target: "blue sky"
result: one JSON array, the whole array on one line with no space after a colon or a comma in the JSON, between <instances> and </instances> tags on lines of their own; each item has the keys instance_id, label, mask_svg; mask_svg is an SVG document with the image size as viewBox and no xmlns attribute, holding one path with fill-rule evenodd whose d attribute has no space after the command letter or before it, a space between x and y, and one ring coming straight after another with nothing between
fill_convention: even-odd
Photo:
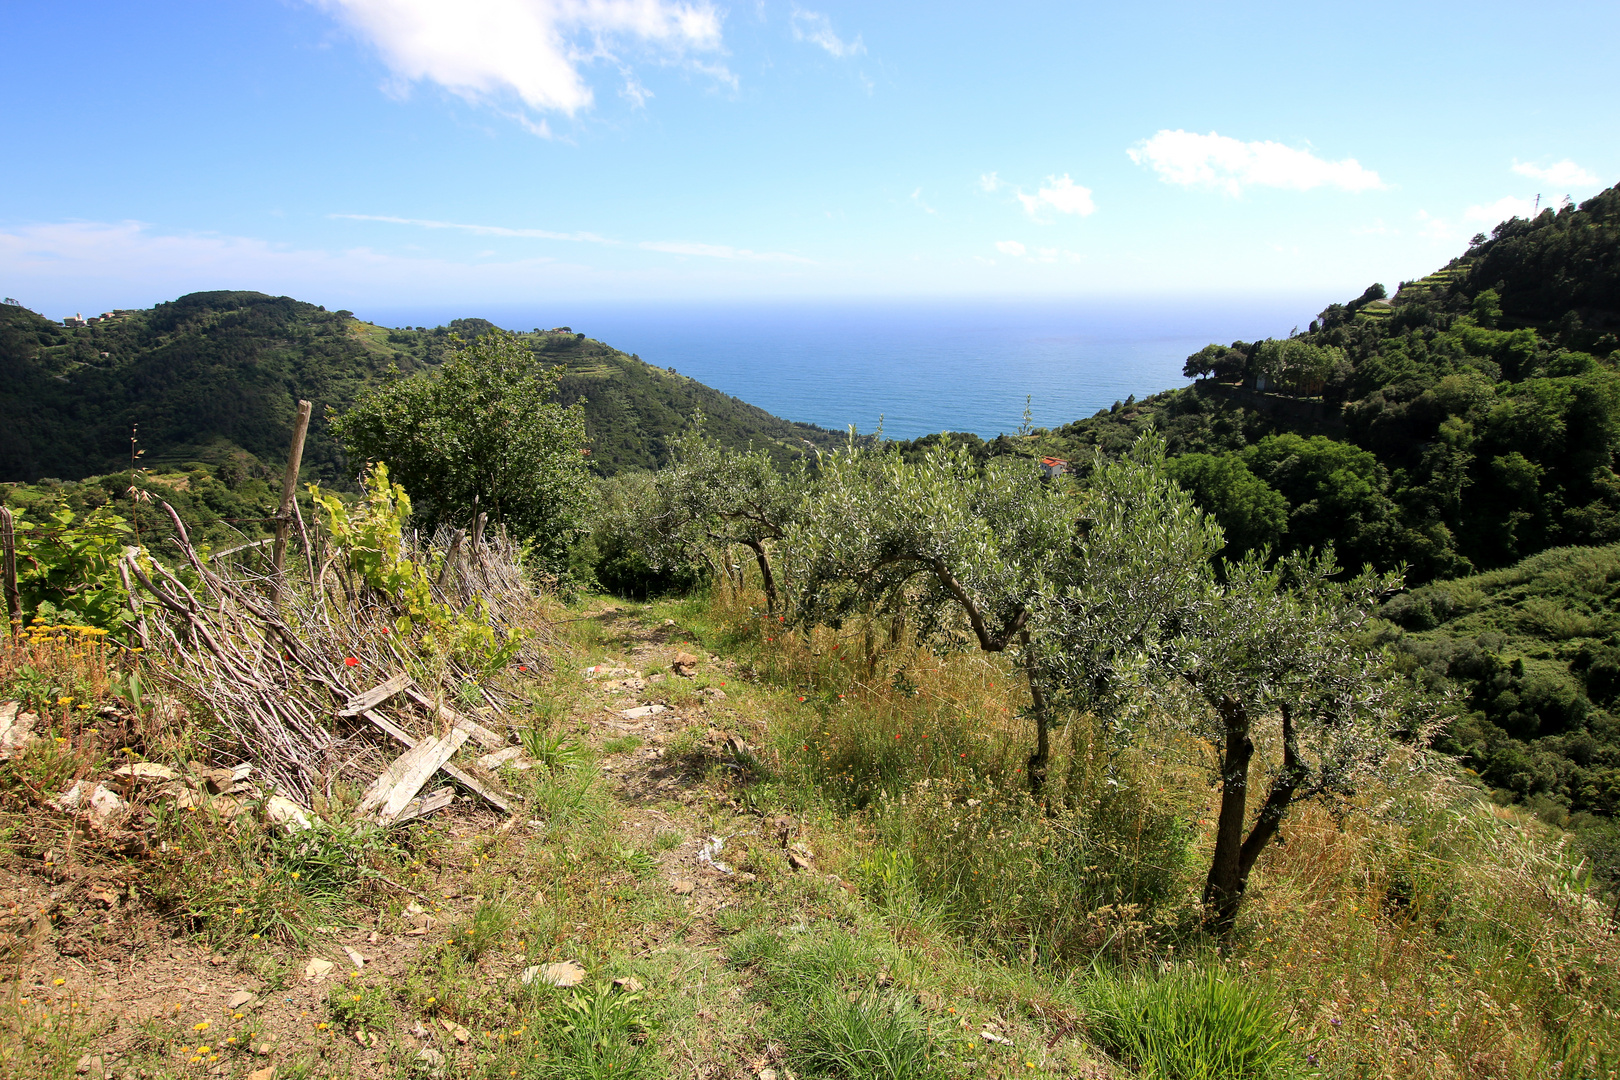
<instances>
[{"instance_id":1,"label":"blue sky","mask_svg":"<svg viewBox=\"0 0 1620 1080\"><path fill-rule=\"evenodd\" d=\"M1612 81L1620 50L1620 5L1611 3L1346 5L1133 3L869 4L683 0L232 0L228 3L7 3L0 97L6 105L6 167L0 171L0 291L50 315L148 304L199 288L253 288L351 309L524 303L540 297L599 301L991 296L1353 295L1368 283L1421 276L1532 199L1583 198L1620 179L1620 114Z\"/></svg>"}]
</instances>

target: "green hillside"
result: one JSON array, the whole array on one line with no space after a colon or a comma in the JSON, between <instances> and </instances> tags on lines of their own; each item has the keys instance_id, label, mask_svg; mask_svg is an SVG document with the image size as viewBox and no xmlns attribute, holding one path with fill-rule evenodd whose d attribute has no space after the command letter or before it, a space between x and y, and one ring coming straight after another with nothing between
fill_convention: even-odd
<instances>
[{"instance_id":1,"label":"green hillside","mask_svg":"<svg viewBox=\"0 0 1620 1080\"><path fill-rule=\"evenodd\" d=\"M1181 461L1178 476L1244 545L1286 548L1335 544L1344 562L1409 567L1411 579L1422 581L1508 565L1552 546L1613 543L1620 530L1620 189L1610 189L1582 204L1503 223L1440 271L1400 287L1390 299L1378 284L1351 302L1329 305L1304 333L1287 339L1212 345L1188 359L1185 373L1200 380L1191 387L1125 403L1037 437L1044 451L1081 459L1094 445L1118 451L1149 424L1163 430Z\"/></svg>"},{"instance_id":2,"label":"green hillside","mask_svg":"<svg viewBox=\"0 0 1620 1080\"><path fill-rule=\"evenodd\" d=\"M0 465L0 481L73 480L129 467L131 431L138 425L146 464L156 466L205 465L230 472L267 475L278 470L285 453L296 401L302 396L318 404L304 457L306 479L346 485L352 467L327 431L324 410L346 408L368 385L437 365L451 346L453 334L472 338L494 324L469 318L435 328L389 329L292 299L249 292L193 293L149 310L120 312L85 326L69 327L13 305L0 306ZM806 443L826 446L835 436L821 428L785 421L688 378L643 363L581 333L527 333L538 361L566 367L560 396L569 401L584 397L593 465L601 475L660 463L665 441L701 408L711 434L732 447L770 448L783 457L801 452Z\"/></svg>"},{"instance_id":3,"label":"green hillside","mask_svg":"<svg viewBox=\"0 0 1620 1080\"><path fill-rule=\"evenodd\" d=\"M1382 614L1396 626L1390 638L1409 669L1436 683L1450 679L1463 689L1469 714L1449 733L1450 748L1492 785L1562 813L1591 813L1611 817L1620 812L1620 583L1620 544L1604 546L1551 549L1507 568L1465 578L1433 583L1387 602Z\"/></svg>"}]
</instances>

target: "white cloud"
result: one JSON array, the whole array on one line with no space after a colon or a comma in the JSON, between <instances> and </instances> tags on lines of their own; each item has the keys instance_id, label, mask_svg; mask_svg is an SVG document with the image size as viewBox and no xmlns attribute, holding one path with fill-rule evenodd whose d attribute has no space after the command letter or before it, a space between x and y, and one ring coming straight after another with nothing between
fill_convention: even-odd
<instances>
[{"instance_id":1,"label":"white cloud","mask_svg":"<svg viewBox=\"0 0 1620 1080\"><path fill-rule=\"evenodd\" d=\"M1352 192L1387 188L1376 172L1363 168L1353 157L1336 162L1324 160L1309 152L1268 141L1244 142L1212 132L1206 135L1177 130L1161 130L1126 152L1135 163L1149 165L1164 181L1178 185L1217 188L1237 197L1245 187L1268 187L1298 190L1331 187Z\"/></svg>"},{"instance_id":2,"label":"white cloud","mask_svg":"<svg viewBox=\"0 0 1620 1080\"><path fill-rule=\"evenodd\" d=\"M980 190L986 193L993 193L999 190L1005 184L1000 179L997 173L993 171L989 173L982 174L979 180L979 186Z\"/></svg>"},{"instance_id":3,"label":"white cloud","mask_svg":"<svg viewBox=\"0 0 1620 1080\"><path fill-rule=\"evenodd\" d=\"M864 54L866 50L862 38L858 35L851 41L844 41L833 29L830 19L825 14L794 8L791 18L793 35L796 40L809 42L822 48L835 58Z\"/></svg>"},{"instance_id":4,"label":"white cloud","mask_svg":"<svg viewBox=\"0 0 1620 1080\"><path fill-rule=\"evenodd\" d=\"M1415 215L1415 219L1419 223L1417 232L1419 236L1427 239L1447 241L1454 239L1455 230L1452 224L1440 218L1434 217L1424 210L1419 210Z\"/></svg>"},{"instance_id":5,"label":"white cloud","mask_svg":"<svg viewBox=\"0 0 1620 1080\"><path fill-rule=\"evenodd\" d=\"M910 198L913 203L925 212L932 215L937 213L936 209L926 203L922 197L922 190L919 186L911 193Z\"/></svg>"},{"instance_id":6,"label":"white cloud","mask_svg":"<svg viewBox=\"0 0 1620 1080\"><path fill-rule=\"evenodd\" d=\"M1023 256L1027 250L1024 244L1015 240L996 241L994 247L1003 254L1013 256Z\"/></svg>"},{"instance_id":7,"label":"white cloud","mask_svg":"<svg viewBox=\"0 0 1620 1080\"><path fill-rule=\"evenodd\" d=\"M470 101L498 107L515 99L531 110L571 115L591 105L594 95L581 70L584 64L597 59L614 60L613 49L622 44L647 47L673 58L721 48L721 18L709 0L312 0L340 18L377 49L393 74L406 82L431 81ZM544 123L519 115L514 117L536 134L547 134Z\"/></svg>"},{"instance_id":8,"label":"white cloud","mask_svg":"<svg viewBox=\"0 0 1620 1080\"><path fill-rule=\"evenodd\" d=\"M1566 159L1543 168L1530 163L1513 162L1512 169L1514 173L1546 182L1554 187L1562 189L1572 189L1596 187L1600 184L1600 179L1569 159Z\"/></svg>"},{"instance_id":9,"label":"white cloud","mask_svg":"<svg viewBox=\"0 0 1620 1080\"><path fill-rule=\"evenodd\" d=\"M1467 221L1493 225L1513 217L1531 218L1536 211L1536 203L1531 199L1506 196L1488 205L1472 205L1464 212L1463 217ZM1544 199L1540 205L1545 209L1550 203Z\"/></svg>"},{"instance_id":10,"label":"white cloud","mask_svg":"<svg viewBox=\"0 0 1620 1080\"><path fill-rule=\"evenodd\" d=\"M1061 213L1088 216L1096 210L1091 189L1075 184L1066 173L1061 177L1049 177L1033 196L1019 190L1017 197L1031 217L1038 218L1042 211L1048 209Z\"/></svg>"}]
</instances>

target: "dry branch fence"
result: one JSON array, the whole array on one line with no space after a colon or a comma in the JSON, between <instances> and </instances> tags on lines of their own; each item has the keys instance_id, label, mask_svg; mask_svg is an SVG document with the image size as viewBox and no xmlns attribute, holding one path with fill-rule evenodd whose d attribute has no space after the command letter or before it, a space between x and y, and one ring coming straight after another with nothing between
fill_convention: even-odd
<instances>
[{"instance_id":1,"label":"dry branch fence","mask_svg":"<svg viewBox=\"0 0 1620 1080\"><path fill-rule=\"evenodd\" d=\"M488 718L500 716L510 699L444 660L435 671L394 628L387 597L369 595L343 571L340 551L329 551L298 522L303 558L290 574L254 572L244 564L198 553L174 508L162 503L173 522L182 569L172 570L130 548L120 562L143 647L162 649L167 677L215 713L240 753L285 797L310 808L319 796L330 802L340 781L367 786L358 811L386 824L435 810L450 800L444 791L424 800L417 794L437 771L502 812L510 811L509 797L449 759L469 739L490 753L507 747L506 737L455 706L476 693ZM443 569L433 584L434 598L460 609L480 598L495 628L541 625L540 603L524 577L516 546L503 532L485 535L482 514L470 534L443 528L429 541L408 537L411 556L421 559L436 548L443 553ZM516 662L537 670L541 664L533 638Z\"/></svg>"}]
</instances>

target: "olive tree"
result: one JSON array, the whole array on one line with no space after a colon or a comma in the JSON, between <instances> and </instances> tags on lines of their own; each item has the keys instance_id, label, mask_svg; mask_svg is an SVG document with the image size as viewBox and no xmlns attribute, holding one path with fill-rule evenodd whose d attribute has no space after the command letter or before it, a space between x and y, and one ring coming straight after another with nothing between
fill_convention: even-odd
<instances>
[{"instance_id":1,"label":"olive tree","mask_svg":"<svg viewBox=\"0 0 1620 1080\"><path fill-rule=\"evenodd\" d=\"M1331 555L1293 555L1271 563L1263 551L1217 567L1211 558L1222 542L1221 530L1169 479L1160 444L1139 443L1130 456L1097 470L1073 579L1041 601L1039 661L1063 704L1102 710L1114 719L1116 734L1128 740L1158 727L1194 734L1211 748L1221 792L1213 853L1203 896L1206 927L1223 935L1234 925L1254 865L1292 808L1310 799L1348 800L1367 779L1383 773L1399 750L1424 747L1435 715L1363 633L1381 597L1399 586L1399 576L1367 573L1343 582ZM1276 748L1272 760L1257 762L1257 746L1267 741Z\"/></svg>"},{"instance_id":2,"label":"olive tree","mask_svg":"<svg viewBox=\"0 0 1620 1080\"><path fill-rule=\"evenodd\" d=\"M837 624L855 612L882 613L911 620L918 638L944 646L975 646L986 653L1018 652L1029 680L1037 746L1027 762L1031 791L1040 792L1049 759L1049 714L1041 674L1029 661L1031 607L1068 555L1076 507L1062 486L1044 479L1032 459L1000 456L979 467L961 447L934 446L918 460L907 461L894 448L855 446L821 457L819 480L788 540L796 571L794 618L800 625Z\"/></svg>"},{"instance_id":3,"label":"olive tree","mask_svg":"<svg viewBox=\"0 0 1620 1080\"><path fill-rule=\"evenodd\" d=\"M807 481L803 466L783 474L763 450L745 453L727 449L704 433L700 413L690 428L671 442L672 462L655 474L653 497L647 513L647 550L649 563L662 568L699 559L705 546L744 546L754 555L770 611L777 612L781 606L778 576L773 565L773 549L782 541L803 507Z\"/></svg>"},{"instance_id":4,"label":"olive tree","mask_svg":"<svg viewBox=\"0 0 1620 1080\"><path fill-rule=\"evenodd\" d=\"M333 428L352 457L386 461L392 474L417 500L419 513L430 522L466 520L479 508L529 542L544 556L557 560L578 532L588 493L583 407L556 404L559 373L543 364L519 337L495 329L454 351L437 370L396 380L362 395L353 408L335 418Z\"/></svg>"}]
</instances>

